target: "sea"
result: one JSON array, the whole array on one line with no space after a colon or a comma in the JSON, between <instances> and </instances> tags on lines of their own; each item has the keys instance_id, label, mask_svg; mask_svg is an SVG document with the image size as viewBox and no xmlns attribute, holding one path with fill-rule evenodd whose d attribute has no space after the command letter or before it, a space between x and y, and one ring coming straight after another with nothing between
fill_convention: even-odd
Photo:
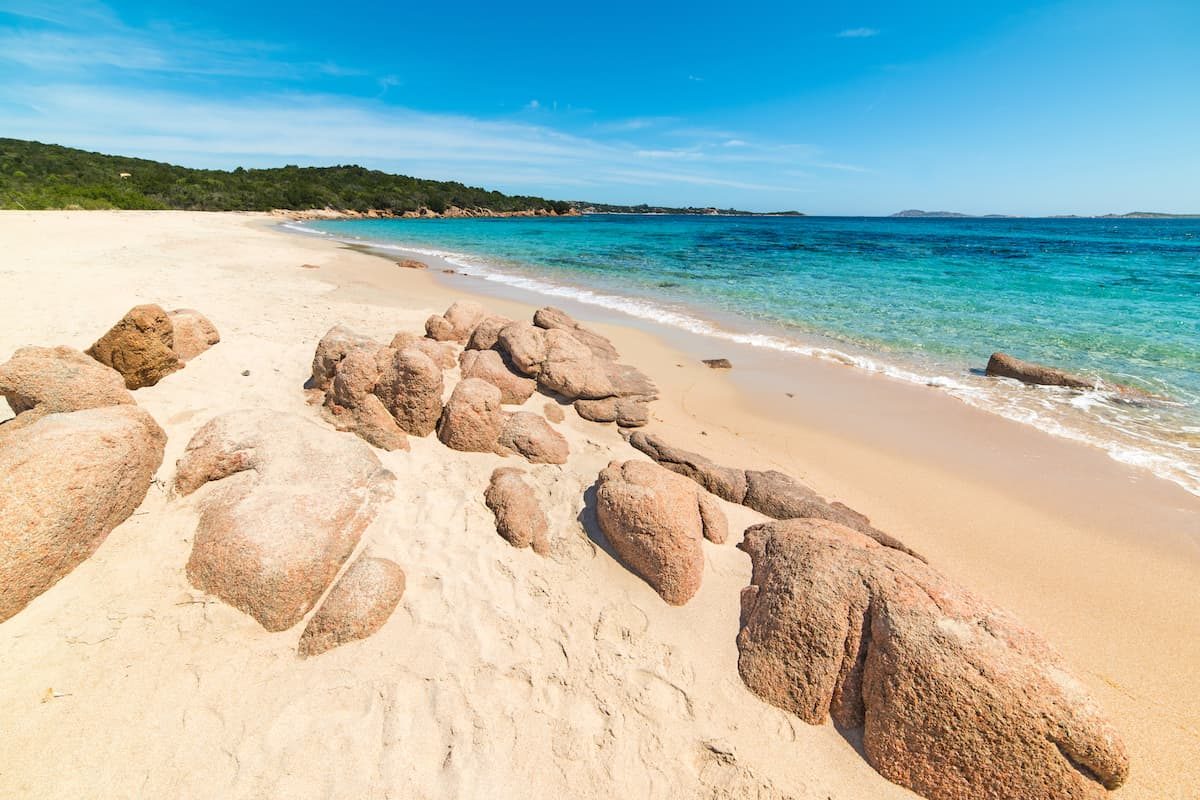
<instances>
[{"instance_id":1,"label":"sea","mask_svg":"<svg viewBox=\"0 0 1200 800\"><path fill-rule=\"evenodd\" d=\"M1122 462L1143 467L1200 496L1200 219L858 218L636 215L599 214L560 218L357 219L287 223L294 228L356 244L441 256L465 273L552 298L565 298L702 335L814 358L829 359L948 393L971 405L1063 437L1090 443ZM1089 391L1027 386L982 375L990 353L999 350L1095 378L1098 388ZM1118 384L1142 389L1149 398L1118 391Z\"/></svg>"}]
</instances>

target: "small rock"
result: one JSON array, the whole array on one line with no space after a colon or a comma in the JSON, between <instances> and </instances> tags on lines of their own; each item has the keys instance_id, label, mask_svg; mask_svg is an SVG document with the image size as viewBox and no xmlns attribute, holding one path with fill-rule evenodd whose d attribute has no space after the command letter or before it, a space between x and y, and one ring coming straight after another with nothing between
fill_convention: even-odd
<instances>
[{"instance_id":1,"label":"small rock","mask_svg":"<svg viewBox=\"0 0 1200 800\"><path fill-rule=\"evenodd\" d=\"M525 472L515 468L498 468L493 471L485 497L485 503L495 516L498 533L513 546L519 548L530 547L541 556L549 553L548 522L536 499L533 489L524 480Z\"/></svg>"},{"instance_id":2,"label":"small rock","mask_svg":"<svg viewBox=\"0 0 1200 800\"><path fill-rule=\"evenodd\" d=\"M248 376L252 373L248 369L242 371L241 374L243 377Z\"/></svg>"},{"instance_id":3,"label":"small rock","mask_svg":"<svg viewBox=\"0 0 1200 800\"><path fill-rule=\"evenodd\" d=\"M220 342L220 336L215 326L200 312L190 309L177 309L167 313L173 327L173 349L180 360L186 363L216 344Z\"/></svg>"},{"instance_id":4,"label":"small rock","mask_svg":"<svg viewBox=\"0 0 1200 800\"><path fill-rule=\"evenodd\" d=\"M423 270L428 268L427 264L421 261L413 259L403 259L395 263L397 266L403 268L408 269Z\"/></svg>"},{"instance_id":5,"label":"small rock","mask_svg":"<svg viewBox=\"0 0 1200 800\"><path fill-rule=\"evenodd\" d=\"M732 364L727 358L718 358L714 359L706 359L701 362L711 369L732 369Z\"/></svg>"},{"instance_id":6,"label":"small rock","mask_svg":"<svg viewBox=\"0 0 1200 800\"><path fill-rule=\"evenodd\" d=\"M507 416L502 426L498 440L501 450L518 453L532 463L565 464L569 454L569 447L564 437L556 431L539 415L528 412L517 412Z\"/></svg>"},{"instance_id":7,"label":"small rock","mask_svg":"<svg viewBox=\"0 0 1200 800\"><path fill-rule=\"evenodd\" d=\"M404 572L395 562L383 558L360 556L347 569L334 585L303 631L298 646L298 654L303 658L314 656L351 641L367 638L381 628L387 621L403 596L406 581Z\"/></svg>"}]
</instances>

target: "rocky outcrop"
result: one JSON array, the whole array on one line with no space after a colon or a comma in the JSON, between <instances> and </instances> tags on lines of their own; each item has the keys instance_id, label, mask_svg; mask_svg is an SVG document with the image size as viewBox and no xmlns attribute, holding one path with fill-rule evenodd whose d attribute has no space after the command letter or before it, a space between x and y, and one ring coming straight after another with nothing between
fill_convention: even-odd
<instances>
[{"instance_id":1,"label":"rocky outcrop","mask_svg":"<svg viewBox=\"0 0 1200 800\"><path fill-rule=\"evenodd\" d=\"M495 315L488 315L479 322L471 333L466 345L467 350L489 350L495 347L501 330L514 321L506 317Z\"/></svg>"},{"instance_id":2,"label":"rocky outcrop","mask_svg":"<svg viewBox=\"0 0 1200 800\"><path fill-rule=\"evenodd\" d=\"M383 468L371 448L354 438L341 436L297 416L265 410L245 410L220 415L202 427L191 440L177 466L175 489L185 496L212 482L197 500L200 515L186 572L192 585L251 615L270 632L284 630L299 622L323 594L354 549L382 502L391 496L394 476Z\"/></svg>"},{"instance_id":3,"label":"rocky outcrop","mask_svg":"<svg viewBox=\"0 0 1200 800\"><path fill-rule=\"evenodd\" d=\"M475 328L487 314L483 306L473 301L464 301L454 302L443 315L433 315L426 322L426 331L429 338L439 341L453 341L465 344Z\"/></svg>"},{"instance_id":4,"label":"rocky outcrop","mask_svg":"<svg viewBox=\"0 0 1200 800\"><path fill-rule=\"evenodd\" d=\"M516 412L505 416L497 442L502 452L512 452L520 455L532 463L565 464L569 454L569 446L564 437L556 431L539 415L528 412Z\"/></svg>"},{"instance_id":5,"label":"rocky outcrop","mask_svg":"<svg viewBox=\"0 0 1200 800\"><path fill-rule=\"evenodd\" d=\"M173 343L172 348L179 359L186 363L221 341L220 336L215 326L200 312L190 309L177 309L167 313L173 327Z\"/></svg>"},{"instance_id":6,"label":"rocky outcrop","mask_svg":"<svg viewBox=\"0 0 1200 800\"><path fill-rule=\"evenodd\" d=\"M301 657L314 656L351 641L368 638L385 624L401 600L405 589L405 573L395 562L384 558L360 556L347 569L330 590L319 608L310 619L299 640L298 653Z\"/></svg>"},{"instance_id":7,"label":"rocky outcrop","mask_svg":"<svg viewBox=\"0 0 1200 800\"><path fill-rule=\"evenodd\" d=\"M506 366L499 352L492 350L475 350L467 349L459 356L462 378L476 378L487 381L501 390L501 402L505 404L523 404L536 391L537 385L534 380L516 374Z\"/></svg>"},{"instance_id":8,"label":"rocky outcrop","mask_svg":"<svg viewBox=\"0 0 1200 800\"><path fill-rule=\"evenodd\" d=\"M498 533L513 546L519 548L530 547L541 556L549 552L548 523L532 489L524 479L525 472L515 468L498 468L493 471L485 497L485 503L494 514Z\"/></svg>"},{"instance_id":9,"label":"rocky outcrop","mask_svg":"<svg viewBox=\"0 0 1200 800\"><path fill-rule=\"evenodd\" d=\"M715 542L723 542L727 535L727 520L712 496L697 491L695 484L650 462L642 461L614 462L601 472L596 487L596 515L601 530L621 560L672 605L684 605L699 589L703 575L704 557L701 540L706 537Z\"/></svg>"},{"instance_id":10,"label":"rocky outcrop","mask_svg":"<svg viewBox=\"0 0 1200 800\"><path fill-rule=\"evenodd\" d=\"M154 385L165 376L183 368L183 363L174 350L174 331L171 319L159 305L147 304L134 307L115 325L85 352L101 363L114 369L122 375L127 389L135 389Z\"/></svg>"},{"instance_id":11,"label":"rocky outcrop","mask_svg":"<svg viewBox=\"0 0 1200 800\"><path fill-rule=\"evenodd\" d=\"M739 503L775 519L815 518L837 522L852 528L886 546L899 550L919 559L925 559L897 539L871 525L869 518L839 502L830 502L796 479L777 471L739 470L721 466L700 455L671 446L656 435L638 431L630 435L629 443L664 467L692 479L710 492L730 502Z\"/></svg>"},{"instance_id":12,"label":"rocky outcrop","mask_svg":"<svg viewBox=\"0 0 1200 800\"><path fill-rule=\"evenodd\" d=\"M1090 389L1096 387L1096 381L1084 378L1059 369L1020 360L1002 352L995 352L989 359L986 369L987 376L1012 378L1028 384L1058 386L1081 389Z\"/></svg>"},{"instance_id":13,"label":"rocky outcrop","mask_svg":"<svg viewBox=\"0 0 1200 800\"><path fill-rule=\"evenodd\" d=\"M70 347L25 347L16 351L10 360L0 366L0 392L14 413L20 416L32 411L34 417L46 414L133 403L133 397L125 387L124 379L117 371Z\"/></svg>"},{"instance_id":14,"label":"rocky outcrop","mask_svg":"<svg viewBox=\"0 0 1200 800\"><path fill-rule=\"evenodd\" d=\"M161 462L166 436L148 413L135 405L125 404L43 415L27 425L0 425L0 473L4 482L0 494L0 622L10 618L94 553L112 530L131 515L141 503Z\"/></svg>"},{"instance_id":15,"label":"rocky outcrop","mask_svg":"<svg viewBox=\"0 0 1200 800\"><path fill-rule=\"evenodd\" d=\"M447 446L456 450L471 452L501 452L498 442L504 421L504 414L501 408L501 391L491 383L475 378L468 378L461 381L455 388L446 404L437 428L438 438Z\"/></svg>"},{"instance_id":16,"label":"rocky outcrop","mask_svg":"<svg viewBox=\"0 0 1200 800\"><path fill-rule=\"evenodd\" d=\"M959 587L922 562L838 524L817 520L790 520L748 528L740 548L750 554L753 567L751 583L742 593L742 626L737 638L740 674L749 688L768 702L818 725L830 717L842 728L860 730L865 758L884 776L933 800L1035 800L1100 798L1124 782L1129 764L1121 739L1086 690L1048 645L1008 614Z\"/></svg>"}]
</instances>

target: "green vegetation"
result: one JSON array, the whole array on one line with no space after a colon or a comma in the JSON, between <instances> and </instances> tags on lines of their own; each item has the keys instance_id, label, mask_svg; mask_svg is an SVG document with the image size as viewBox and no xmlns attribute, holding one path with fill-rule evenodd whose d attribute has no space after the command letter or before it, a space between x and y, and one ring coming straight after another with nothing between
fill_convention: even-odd
<instances>
[{"instance_id":1,"label":"green vegetation","mask_svg":"<svg viewBox=\"0 0 1200 800\"><path fill-rule=\"evenodd\" d=\"M276 209L300 210L330 208L347 211L375 210L396 213L427 208L439 213L451 206L488 209L498 212L542 210L566 213L572 204L525 196L511 196L458 183L420 179L352 166L217 170L192 169L144 159L112 156L37 142L0 138L0 209L45 209L68 208L99 209L172 209L218 211L238 210L261 211Z\"/></svg>"}]
</instances>

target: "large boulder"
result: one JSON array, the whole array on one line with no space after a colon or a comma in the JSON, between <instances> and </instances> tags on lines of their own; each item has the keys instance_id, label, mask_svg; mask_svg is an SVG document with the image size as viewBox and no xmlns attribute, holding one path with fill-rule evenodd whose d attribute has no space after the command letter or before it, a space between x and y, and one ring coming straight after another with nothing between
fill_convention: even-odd
<instances>
[{"instance_id":1,"label":"large boulder","mask_svg":"<svg viewBox=\"0 0 1200 800\"><path fill-rule=\"evenodd\" d=\"M515 452L533 463L565 464L569 454L569 447L565 438L551 427L543 417L537 414L528 412L516 412L506 416L501 428L498 441L501 450Z\"/></svg>"},{"instance_id":2,"label":"large boulder","mask_svg":"<svg viewBox=\"0 0 1200 800\"><path fill-rule=\"evenodd\" d=\"M123 378L118 372L77 350L62 346L53 348L27 347L17 350L9 361L0 366L0 395L4 396L13 412L19 415L33 410L36 415L134 403L133 397L127 389Z\"/></svg>"},{"instance_id":3,"label":"large boulder","mask_svg":"<svg viewBox=\"0 0 1200 800\"><path fill-rule=\"evenodd\" d=\"M426 321L426 330L429 338L439 341L454 341L465 344L475 328L487 314L483 306L473 301L462 300L454 302L443 315L433 315Z\"/></svg>"},{"instance_id":4,"label":"large boulder","mask_svg":"<svg viewBox=\"0 0 1200 800\"><path fill-rule=\"evenodd\" d=\"M304 629L298 645L298 652L301 657L314 656L351 641L366 638L374 633L386 623L403 596L406 581L404 572L396 563L388 559L363 555L357 558L338 579Z\"/></svg>"},{"instance_id":5,"label":"large boulder","mask_svg":"<svg viewBox=\"0 0 1200 800\"><path fill-rule=\"evenodd\" d=\"M501 390L503 404L522 404L535 392L537 385L534 380L516 374L506 366L500 353L493 350L473 350L467 349L461 354L459 361L463 378L476 378L487 381Z\"/></svg>"},{"instance_id":6,"label":"large boulder","mask_svg":"<svg viewBox=\"0 0 1200 800\"><path fill-rule=\"evenodd\" d=\"M672 605L684 605L700 587L704 564L702 537L722 543L727 535L727 520L713 497L699 491L693 483L648 461L614 461L599 474L596 495L596 515L601 530L621 560Z\"/></svg>"},{"instance_id":7,"label":"large boulder","mask_svg":"<svg viewBox=\"0 0 1200 800\"><path fill-rule=\"evenodd\" d=\"M538 384L567 399L600 399L616 395L618 390L610 374L607 362L597 358L587 346L575 339L573 335L561 329L550 329L545 335L546 354L538 372Z\"/></svg>"},{"instance_id":8,"label":"large boulder","mask_svg":"<svg viewBox=\"0 0 1200 800\"><path fill-rule=\"evenodd\" d=\"M447 446L453 449L470 452L502 452L498 442L506 416L501 407L501 391L492 384L477 378L467 378L458 383L446 404L437 427L438 438Z\"/></svg>"},{"instance_id":9,"label":"large boulder","mask_svg":"<svg viewBox=\"0 0 1200 800\"><path fill-rule=\"evenodd\" d=\"M1002 352L995 352L989 359L986 369L987 376L1012 378L1028 384L1058 386L1081 389L1093 389L1096 385L1096 381L1072 374L1060 369L1021 360Z\"/></svg>"},{"instance_id":10,"label":"large boulder","mask_svg":"<svg viewBox=\"0 0 1200 800\"><path fill-rule=\"evenodd\" d=\"M372 450L359 439L339 435L298 416L265 410L248 410L226 413L211 420L194 435L178 464L174 487L183 496L212 483L198 498L200 516L186 572L192 584L254 617L266 630L281 631L299 622L323 594L374 518L380 504L391 496L394 476L383 468Z\"/></svg>"},{"instance_id":11,"label":"large boulder","mask_svg":"<svg viewBox=\"0 0 1200 800\"><path fill-rule=\"evenodd\" d=\"M1124 782L1129 764L1121 740L1085 688L1050 647L1010 615L956 585L924 563L841 525L820 520L789 520L750 527L739 547L751 555L753 570L751 585L742 592L742 626L738 635L739 671L747 686L766 701L817 725L830 718L843 729L860 730L865 758L884 776L933 800L1035 800L1100 798Z\"/></svg>"},{"instance_id":12,"label":"large boulder","mask_svg":"<svg viewBox=\"0 0 1200 800\"><path fill-rule=\"evenodd\" d=\"M708 491L729 502L742 504L746 496L747 484L745 471L721 466L701 455L672 446L659 436L643 431L635 431L629 438L630 444L650 457L661 466L691 479L702 486Z\"/></svg>"},{"instance_id":13,"label":"large boulder","mask_svg":"<svg viewBox=\"0 0 1200 800\"><path fill-rule=\"evenodd\" d=\"M155 473L161 463L166 436L147 412L135 405L123 404L41 416L29 425L0 425L0 476L4 476L0 497L0 622L10 618L94 553L112 530L131 515L145 497Z\"/></svg>"},{"instance_id":14,"label":"large boulder","mask_svg":"<svg viewBox=\"0 0 1200 800\"><path fill-rule=\"evenodd\" d=\"M181 361L186 362L194 358L220 341L220 336L215 326L200 312L190 309L177 309L167 313L173 327L173 350Z\"/></svg>"},{"instance_id":15,"label":"large boulder","mask_svg":"<svg viewBox=\"0 0 1200 800\"><path fill-rule=\"evenodd\" d=\"M162 378L184 367L183 363L174 350L174 333L172 321L166 312L158 305L147 304L134 307L115 325L85 352L101 363L113 368L123 376L127 389L133 389L154 385Z\"/></svg>"},{"instance_id":16,"label":"large boulder","mask_svg":"<svg viewBox=\"0 0 1200 800\"><path fill-rule=\"evenodd\" d=\"M338 364L353 350L363 347L377 349L380 345L369 337L359 333L341 324L336 324L321 339L315 351L312 366L312 373L308 387L324 391L330 387L336 372Z\"/></svg>"},{"instance_id":17,"label":"large boulder","mask_svg":"<svg viewBox=\"0 0 1200 800\"><path fill-rule=\"evenodd\" d=\"M398 351L385 350L382 370L374 392L394 418L401 429L415 436L426 436L433 432L442 413L442 396L444 389L442 369L426 353L413 347Z\"/></svg>"},{"instance_id":18,"label":"large boulder","mask_svg":"<svg viewBox=\"0 0 1200 800\"><path fill-rule=\"evenodd\" d=\"M513 546L518 548L531 547L537 554L544 555L549 552L548 523L532 489L524 479L524 471L514 468L498 468L493 471L485 497L485 503L494 514L498 533Z\"/></svg>"},{"instance_id":19,"label":"large boulder","mask_svg":"<svg viewBox=\"0 0 1200 800\"><path fill-rule=\"evenodd\" d=\"M538 377L547 354L546 331L527 322L517 321L504 326L498 333L495 348L507 355L513 366L521 373L530 377Z\"/></svg>"},{"instance_id":20,"label":"large boulder","mask_svg":"<svg viewBox=\"0 0 1200 800\"><path fill-rule=\"evenodd\" d=\"M588 347L596 357L607 360L614 361L619 357L617 350L607 338L584 327L573 318L560 309L547 306L536 311L533 318L533 323L538 327L549 330L554 329L564 330L571 334L574 338Z\"/></svg>"}]
</instances>

